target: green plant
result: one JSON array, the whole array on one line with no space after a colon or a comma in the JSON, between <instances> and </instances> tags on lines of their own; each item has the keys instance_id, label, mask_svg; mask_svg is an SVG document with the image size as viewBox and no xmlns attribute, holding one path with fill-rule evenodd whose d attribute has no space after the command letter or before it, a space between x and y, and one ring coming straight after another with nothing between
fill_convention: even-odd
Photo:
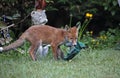
<instances>
[{"instance_id":1,"label":"green plant","mask_svg":"<svg viewBox=\"0 0 120 78\"><path fill-rule=\"evenodd\" d=\"M81 26L79 33L79 38L78 39L80 40L83 34L83 33L90 22L93 16L93 14L87 13L86 14L86 18Z\"/></svg>"},{"instance_id":2,"label":"green plant","mask_svg":"<svg viewBox=\"0 0 120 78\"><path fill-rule=\"evenodd\" d=\"M114 47L116 44L117 43L120 41L120 33L119 35L120 31L117 27L116 29L108 29L108 31L104 31L100 32L99 36L93 37L92 33L93 35L93 31L89 31L85 33L87 34L84 34L81 40L86 44L87 44L89 48L96 49L102 49L110 47Z\"/></svg>"}]
</instances>

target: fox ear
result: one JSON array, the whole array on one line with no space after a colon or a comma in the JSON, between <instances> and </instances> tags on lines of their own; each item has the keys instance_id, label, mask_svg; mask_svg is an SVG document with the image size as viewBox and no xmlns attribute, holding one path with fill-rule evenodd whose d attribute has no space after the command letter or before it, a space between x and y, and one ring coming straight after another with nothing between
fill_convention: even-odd
<instances>
[{"instance_id":1,"label":"fox ear","mask_svg":"<svg viewBox=\"0 0 120 78\"><path fill-rule=\"evenodd\" d=\"M81 26L81 22L79 20L76 24L77 30L79 30Z\"/></svg>"},{"instance_id":2,"label":"fox ear","mask_svg":"<svg viewBox=\"0 0 120 78\"><path fill-rule=\"evenodd\" d=\"M67 25L65 25L65 30L69 30L69 26Z\"/></svg>"}]
</instances>

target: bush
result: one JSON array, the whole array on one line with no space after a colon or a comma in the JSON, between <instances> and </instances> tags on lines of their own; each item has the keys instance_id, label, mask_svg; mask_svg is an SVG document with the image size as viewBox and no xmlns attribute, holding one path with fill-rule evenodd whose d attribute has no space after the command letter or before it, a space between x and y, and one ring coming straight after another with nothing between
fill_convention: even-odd
<instances>
[{"instance_id":1,"label":"bush","mask_svg":"<svg viewBox=\"0 0 120 78\"><path fill-rule=\"evenodd\" d=\"M117 43L120 41L120 33L119 35L120 31L117 27L116 29L108 29L108 31L104 31L100 32L99 36L95 37L93 37L93 31L89 31L84 34L82 38L82 41L86 44L87 44L89 48L98 49L96 48L103 49L109 47L114 47L116 44Z\"/></svg>"}]
</instances>

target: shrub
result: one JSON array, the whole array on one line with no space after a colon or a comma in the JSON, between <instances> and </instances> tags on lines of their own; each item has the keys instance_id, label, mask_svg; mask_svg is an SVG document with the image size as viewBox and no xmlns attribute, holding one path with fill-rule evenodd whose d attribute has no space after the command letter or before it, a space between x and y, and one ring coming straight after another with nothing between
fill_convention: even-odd
<instances>
[{"instance_id":1,"label":"shrub","mask_svg":"<svg viewBox=\"0 0 120 78\"><path fill-rule=\"evenodd\" d=\"M108 29L108 31L104 31L100 32L99 36L93 37L93 31L88 31L83 35L82 40L85 44L87 44L89 48L98 49L96 48L103 49L109 47L114 47L116 43L118 43L120 40L120 33L119 35L120 31L117 27L116 29Z\"/></svg>"}]
</instances>

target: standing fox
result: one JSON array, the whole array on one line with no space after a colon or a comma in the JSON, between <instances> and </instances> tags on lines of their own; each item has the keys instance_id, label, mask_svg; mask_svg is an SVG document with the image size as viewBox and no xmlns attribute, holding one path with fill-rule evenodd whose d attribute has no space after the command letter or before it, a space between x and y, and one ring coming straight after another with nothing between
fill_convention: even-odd
<instances>
[{"instance_id":1,"label":"standing fox","mask_svg":"<svg viewBox=\"0 0 120 78\"><path fill-rule=\"evenodd\" d=\"M32 59L32 60L36 60L35 51L38 47L38 43L39 43L41 39L43 41L41 42L45 44L49 44L51 45L54 58L55 59L57 60L59 55L58 51L59 49L59 45L65 41L66 39L71 42L72 42L72 45L76 45L77 37L78 39L78 34L79 26L75 26L70 28L66 30L65 29L55 28L51 26L47 25L36 25L32 26L25 31L19 38L19 39L7 46L1 47L0 48L0 52L6 51L17 48L18 47L22 45L25 41L25 40L29 41L31 45L30 50L29 52Z\"/></svg>"}]
</instances>

